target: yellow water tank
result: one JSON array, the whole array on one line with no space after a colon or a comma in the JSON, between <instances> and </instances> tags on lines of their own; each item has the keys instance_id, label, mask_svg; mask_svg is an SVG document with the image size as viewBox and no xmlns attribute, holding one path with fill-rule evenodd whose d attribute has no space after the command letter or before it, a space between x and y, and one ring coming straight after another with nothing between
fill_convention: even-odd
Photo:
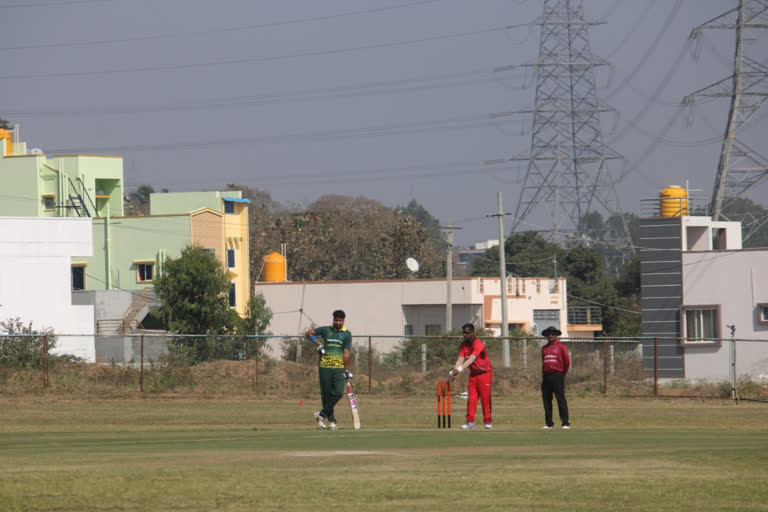
<instances>
[{"instance_id":1,"label":"yellow water tank","mask_svg":"<svg viewBox=\"0 0 768 512\"><path fill-rule=\"evenodd\" d=\"M688 215L688 203L687 190L679 186L672 185L662 190L659 195L660 199L660 217L669 217L684 216Z\"/></svg>"},{"instance_id":2,"label":"yellow water tank","mask_svg":"<svg viewBox=\"0 0 768 512\"><path fill-rule=\"evenodd\" d=\"M279 253L273 252L264 257L264 270L263 268L264 281L273 282L286 281L286 258Z\"/></svg>"}]
</instances>

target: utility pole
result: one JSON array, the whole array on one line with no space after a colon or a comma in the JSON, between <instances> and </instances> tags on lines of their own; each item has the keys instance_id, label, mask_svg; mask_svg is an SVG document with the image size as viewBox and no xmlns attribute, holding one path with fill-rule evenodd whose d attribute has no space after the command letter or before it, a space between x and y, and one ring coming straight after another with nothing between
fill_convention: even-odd
<instances>
[{"instance_id":1,"label":"utility pole","mask_svg":"<svg viewBox=\"0 0 768 512\"><path fill-rule=\"evenodd\" d=\"M498 218L499 256L500 289L501 295L501 336L503 339L503 349L504 367L508 369L511 365L507 307L507 283L505 253L505 244L503 222L504 213L502 207L502 193L497 191L497 200L498 208L496 214L486 216Z\"/></svg>"},{"instance_id":2,"label":"utility pole","mask_svg":"<svg viewBox=\"0 0 768 512\"><path fill-rule=\"evenodd\" d=\"M453 227L452 222L449 221L448 226L441 226L440 228L445 230L445 241L447 246L446 251L446 317L445 332L450 333L452 326L452 265L454 244L453 231L462 228Z\"/></svg>"}]
</instances>

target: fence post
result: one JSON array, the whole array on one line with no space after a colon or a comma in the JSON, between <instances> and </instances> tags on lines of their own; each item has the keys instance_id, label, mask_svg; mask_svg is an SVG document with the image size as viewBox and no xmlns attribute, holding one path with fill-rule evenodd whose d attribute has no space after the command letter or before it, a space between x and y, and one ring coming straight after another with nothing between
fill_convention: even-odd
<instances>
[{"instance_id":1,"label":"fence post","mask_svg":"<svg viewBox=\"0 0 768 512\"><path fill-rule=\"evenodd\" d=\"M140 392L143 393L144 391L144 334L142 334L140 344Z\"/></svg>"},{"instance_id":2,"label":"fence post","mask_svg":"<svg viewBox=\"0 0 768 512\"><path fill-rule=\"evenodd\" d=\"M610 362L609 371L610 375L615 375L615 346L612 342L609 346L609 358Z\"/></svg>"},{"instance_id":3,"label":"fence post","mask_svg":"<svg viewBox=\"0 0 768 512\"><path fill-rule=\"evenodd\" d=\"M522 365L523 369L527 369L528 365L527 348L527 339L523 339L522 342Z\"/></svg>"},{"instance_id":4,"label":"fence post","mask_svg":"<svg viewBox=\"0 0 768 512\"><path fill-rule=\"evenodd\" d=\"M654 397L658 399L658 338L654 336L654 356L653 360L654 368L654 378L653 383L654 393Z\"/></svg>"},{"instance_id":5,"label":"fence post","mask_svg":"<svg viewBox=\"0 0 768 512\"><path fill-rule=\"evenodd\" d=\"M425 373L427 370L427 347L426 343L421 345L422 351L421 359L422 367L422 373Z\"/></svg>"},{"instance_id":6,"label":"fence post","mask_svg":"<svg viewBox=\"0 0 768 512\"><path fill-rule=\"evenodd\" d=\"M732 399L738 403L738 393L736 388L737 384L736 375L736 349L734 336L735 332L735 325L728 325L727 327L729 328L731 333L730 342L730 369L731 391L731 395Z\"/></svg>"},{"instance_id":7,"label":"fence post","mask_svg":"<svg viewBox=\"0 0 768 512\"><path fill-rule=\"evenodd\" d=\"M48 374L48 334L44 335L43 346L43 389L47 388L49 383L48 380L49 375Z\"/></svg>"},{"instance_id":8,"label":"fence post","mask_svg":"<svg viewBox=\"0 0 768 512\"><path fill-rule=\"evenodd\" d=\"M360 349L359 344L358 344L353 345L353 346L355 366L355 375L359 375L359 355Z\"/></svg>"},{"instance_id":9,"label":"fence post","mask_svg":"<svg viewBox=\"0 0 768 512\"><path fill-rule=\"evenodd\" d=\"M608 360L607 357L607 340L603 340L603 369L604 391L604 395L607 395Z\"/></svg>"},{"instance_id":10,"label":"fence post","mask_svg":"<svg viewBox=\"0 0 768 512\"><path fill-rule=\"evenodd\" d=\"M372 389L372 340L370 335L368 338L368 376L369 374L368 381L368 392L370 393Z\"/></svg>"},{"instance_id":11,"label":"fence post","mask_svg":"<svg viewBox=\"0 0 768 512\"><path fill-rule=\"evenodd\" d=\"M254 381L254 391L259 391L259 374L260 352L259 341L258 337L254 339L256 344L255 351L255 358Z\"/></svg>"}]
</instances>

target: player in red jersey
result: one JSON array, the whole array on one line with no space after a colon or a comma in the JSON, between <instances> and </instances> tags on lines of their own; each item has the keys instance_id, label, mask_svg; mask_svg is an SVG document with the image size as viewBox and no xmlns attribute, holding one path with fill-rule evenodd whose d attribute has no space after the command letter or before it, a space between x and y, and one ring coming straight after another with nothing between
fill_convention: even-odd
<instances>
[{"instance_id":1,"label":"player in red jersey","mask_svg":"<svg viewBox=\"0 0 768 512\"><path fill-rule=\"evenodd\" d=\"M570 357L568 351L558 338L562 332L554 327L549 327L541 333L549 341L541 348L542 360L542 382L541 387L542 397L545 414L545 424L544 429L550 430L554 427L552 403L553 393L557 401L559 415L564 429L570 429L568 405L565 393L565 378L570 366Z\"/></svg>"},{"instance_id":2,"label":"player in red jersey","mask_svg":"<svg viewBox=\"0 0 768 512\"><path fill-rule=\"evenodd\" d=\"M468 382L468 398L466 418L466 423L460 428L465 429L472 429L475 425L475 416L479 399L482 405L484 423L486 429L492 429L491 398L492 366L486 348L483 342L475 336L474 324L468 323L462 327L463 341L460 347L458 358L454 366L448 374L451 379L455 378L464 368L469 367L470 374Z\"/></svg>"}]
</instances>

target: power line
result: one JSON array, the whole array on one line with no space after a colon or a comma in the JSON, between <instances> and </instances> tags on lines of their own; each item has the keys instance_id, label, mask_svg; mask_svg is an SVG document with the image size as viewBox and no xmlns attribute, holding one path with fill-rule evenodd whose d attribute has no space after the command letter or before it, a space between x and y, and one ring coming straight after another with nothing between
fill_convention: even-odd
<instances>
[{"instance_id":1,"label":"power line","mask_svg":"<svg viewBox=\"0 0 768 512\"><path fill-rule=\"evenodd\" d=\"M420 0L413 2L361 10L357 10L334 14L255 24L244 25L214 29L161 34L150 36L141 36L113 39L67 42L59 42L30 45L23 45L0 48L0 51L69 47L90 46L131 42L152 41L167 39L177 39L181 37L189 37L222 33L243 31L314 22L388 11L439 2L443 0ZM75 0L70 2L15 5L0 6L0 8L43 6L110 1L113 0Z\"/></svg>"},{"instance_id":2,"label":"power line","mask_svg":"<svg viewBox=\"0 0 768 512\"><path fill-rule=\"evenodd\" d=\"M65 72L51 72L35 74L0 76L0 80L14 80L40 78L50 78L79 77L131 73L193 69L206 67L255 63L273 62L292 59L333 55L361 51L411 45L450 39L462 38L504 31L514 27L504 26L464 32L383 43L375 43L364 45L326 50L318 50L273 56L261 57L249 57L201 62L129 68L120 68L101 70Z\"/></svg>"},{"instance_id":3,"label":"power line","mask_svg":"<svg viewBox=\"0 0 768 512\"><path fill-rule=\"evenodd\" d=\"M189 141L165 143L126 145L105 146L74 149L75 152L97 152L154 151L188 149L206 149L216 146L227 146L249 144L271 144L305 142L316 142L347 138L371 137L417 133L427 131L434 133L440 131L485 127L490 124L490 117L486 115L475 115L455 118L421 121L410 123L348 128L343 129L250 137L234 137L226 139ZM64 154L72 152L74 148L57 148L47 151L53 154Z\"/></svg>"},{"instance_id":4,"label":"power line","mask_svg":"<svg viewBox=\"0 0 768 512\"><path fill-rule=\"evenodd\" d=\"M47 117L70 116L78 117L108 114L115 115L126 114L205 110L217 108L237 108L247 105L265 105L283 102L302 101L309 101L339 97L347 98L360 96L429 90L472 85L496 80L492 70L471 70L461 72L449 73L406 79L368 82L346 86L304 89L292 91L276 92L235 97L213 98L174 104L151 104L120 106L82 107L52 110L15 110L5 111L5 116L22 117L30 117L43 116ZM484 75L484 78L472 78Z\"/></svg>"}]
</instances>

